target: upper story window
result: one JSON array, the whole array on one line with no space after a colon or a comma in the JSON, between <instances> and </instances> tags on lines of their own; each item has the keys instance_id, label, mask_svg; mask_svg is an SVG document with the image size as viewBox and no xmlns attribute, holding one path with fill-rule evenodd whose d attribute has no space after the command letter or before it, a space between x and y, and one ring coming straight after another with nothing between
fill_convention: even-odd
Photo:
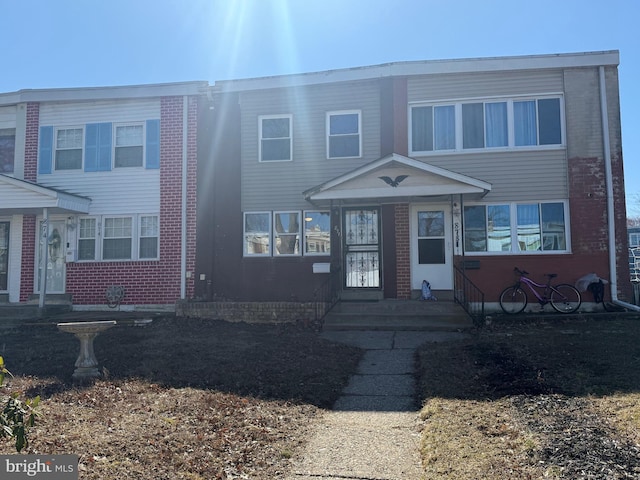
<instances>
[{"instance_id":1,"label":"upper story window","mask_svg":"<svg viewBox=\"0 0 640 480\"><path fill-rule=\"evenodd\" d=\"M349 158L361 156L361 111L340 111L338 112L328 112L326 121L327 135L327 158Z\"/></svg>"},{"instance_id":2,"label":"upper story window","mask_svg":"<svg viewBox=\"0 0 640 480\"><path fill-rule=\"evenodd\" d=\"M260 152L259 157L261 162L280 161L288 161L292 160L292 115L284 115L282 116L263 116L259 117L259 122Z\"/></svg>"},{"instance_id":3,"label":"upper story window","mask_svg":"<svg viewBox=\"0 0 640 480\"><path fill-rule=\"evenodd\" d=\"M15 129L0 129L0 173L9 174L14 172L15 142Z\"/></svg>"},{"instance_id":4,"label":"upper story window","mask_svg":"<svg viewBox=\"0 0 640 480\"><path fill-rule=\"evenodd\" d=\"M568 240L566 202L536 202L534 203L522 203L487 205L469 205L464 207L464 247L466 253L475 253L482 252L497 253L568 252Z\"/></svg>"},{"instance_id":5,"label":"upper story window","mask_svg":"<svg viewBox=\"0 0 640 480\"><path fill-rule=\"evenodd\" d=\"M54 156L55 162L55 170L73 170L82 168L83 152L83 142L84 134L82 126L72 128L57 128L55 132L55 152Z\"/></svg>"},{"instance_id":6,"label":"upper story window","mask_svg":"<svg viewBox=\"0 0 640 480\"><path fill-rule=\"evenodd\" d=\"M144 137L144 129L142 124L133 124L131 125L115 125L115 131L114 154L114 167L143 167Z\"/></svg>"},{"instance_id":7,"label":"upper story window","mask_svg":"<svg viewBox=\"0 0 640 480\"><path fill-rule=\"evenodd\" d=\"M451 104L416 105L411 107L411 153L427 153L437 151L461 151L477 149L561 145L563 141L561 104L560 97L532 99L514 99L494 101L462 102Z\"/></svg>"}]
</instances>

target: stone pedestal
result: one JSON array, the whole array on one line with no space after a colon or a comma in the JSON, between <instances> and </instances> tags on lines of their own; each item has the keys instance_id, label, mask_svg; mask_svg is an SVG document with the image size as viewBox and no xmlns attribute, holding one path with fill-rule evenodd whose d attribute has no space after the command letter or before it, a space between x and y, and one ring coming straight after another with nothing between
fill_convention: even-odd
<instances>
[{"instance_id":1,"label":"stone pedestal","mask_svg":"<svg viewBox=\"0 0 640 480\"><path fill-rule=\"evenodd\" d=\"M93 342L99 333L104 331L116 325L116 321L95 321L91 322L80 322L58 323L57 327L62 331L74 334L80 340L80 350L79 355L75 363L76 368L73 374L74 380L83 380L96 378L101 376L98 366L98 362L95 356Z\"/></svg>"}]
</instances>

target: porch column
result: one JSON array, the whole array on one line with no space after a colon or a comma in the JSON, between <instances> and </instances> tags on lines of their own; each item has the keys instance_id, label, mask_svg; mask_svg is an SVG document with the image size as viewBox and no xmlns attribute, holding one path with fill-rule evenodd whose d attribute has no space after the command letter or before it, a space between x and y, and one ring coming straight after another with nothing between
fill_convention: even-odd
<instances>
[{"instance_id":1,"label":"porch column","mask_svg":"<svg viewBox=\"0 0 640 480\"><path fill-rule=\"evenodd\" d=\"M40 253L40 257L42 260L42 267L40 271L35 274L40 279L39 300L39 307L40 309L44 308L45 304L47 281L48 248L49 229L48 208L43 208L43 217L42 228L39 234L39 238L42 238L42 245Z\"/></svg>"}]
</instances>

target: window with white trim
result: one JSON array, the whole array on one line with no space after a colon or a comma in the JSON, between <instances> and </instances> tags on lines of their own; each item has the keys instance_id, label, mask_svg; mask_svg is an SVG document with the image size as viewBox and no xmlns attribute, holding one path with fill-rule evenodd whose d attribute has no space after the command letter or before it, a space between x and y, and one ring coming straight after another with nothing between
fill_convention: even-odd
<instances>
[{"instance_id":1,"label":"window with white trim","mask_svg":"<svg viewBox=\"0 0 640 480\"><path fill-rule=\"evenodd\" d=\"M271 235L271 212L246 212L244 215L244 228L243 232L244 244L244 256L271 256L271 245L270 241Z\"/></svg>"},{"instance_id":2,"label":"window with white trim","mask_svg":"<svg viewBox=\"0 0 640 480\"><path fill-rule=\"evenodd\" d=\"M55 128L55 140L54 144L55 150L54 157L56 170L74 170L82 168L83 156L83 147L84 131L83 127L70 127L66 128Z\"/></svg>"},{"instance_id":3,"label":"window with white trim","mask_svg":"<svg viewBox=\"0 0 640 480\"><path fill-rule=\"evenodd\" d=\"M413 105L410 109L410 140L411 154L451 151L466 151L476 149L511 148L550 146L561 146L563 142L563 129L561 97L557 96L533 98L496 99L470 102Z\"/></svg>"},{"instance_id":4,"label":"window with white trim","mask_svg":"<svg viewBox=\"0 0 640 480\"><path fill-rule=\"evenodd\" d=\"M361 157L362 146L361 131L361 112L356 110L351 111L344 111L328 112L326 119L327 143L327 158L348 158Z\"/></svg>"},{"instance_id":5,"label":"window with white trim","mask_svg":"<svg viewBox=\"0 0 640 480\"><path fill-rule=\"evenodd\" d=\"M113 126L115 130L114 135L114 167L142 167L144 155L144 125L141 123L137 124L117 125Z\"/></svg>"},{"instance_id":6,"label":"window with white trim","mask_svg":"<svg viewBox=\"0 0 640 480\"><path fill-rule=\"evenodd\" d=\"M567 252L569 247L569 237L567 217L567 204L564 200L559 202L533 202L489 205L468 205L464 207L464 243L465 253L470 254L483 252L490 253L532 253Z\"/></svg>"},{"instance_id":7,"label":"window with white trim","mask_svg":"<svg viewBox=\"0 0 640 480\"><path fill-rule=\"evenodd\" d=\"M259 116L259 136L260 140L259 147L260 152L259 155L260 162L287 161L292 161L292 115L269 115L269 116Z\"/></svg>"},{"instance_id":8,"label":"window with white trim","mask_svg":"<svg viewBox=\"0 0 640 480\"><path fill-rule=\"evenodd\" d=\"M301 230L300 211L292 211L290 212L274 212L274 223L273 227L274 237L274 256L289 256L300 255L300 234Z\"/></svg>"},{"instance_id":9,"label":"window with white trim","mask_svg":"<svg viewBox=\"0 0 640 480\"><path fill-rule=\"evenodd\" d=\"M78 252L77 257L79 261L88 260L96 260L97 234L97 222L96 218L80 218L79 221L78 246Z\"/></svg>"},{"instance_id":10,"label":"window with white trim","mask_svg":"<svg viewBox=\"0 0 640 480\"><path fill-rule=\"evenodd\" d=\"M111 216L81 217L78 222L77 261L116 261L155 260L159 259L159 215L152 215L142 214L130 216Z\"/></svg>"},{"instance_id":11,"label":"window with white trim","mask_svg":"<svg viewBox=\"0 0 640 480\"><path fill-rule=\"evenodd\" d=\"M158 216L148 216L140 216L139 231L139 259L154 259L158 258L159 240L159 220Z\"/></svg>"},{"instance_id":12,"label":"window with white trim","mask_svg":"<svg viewBox=\"0 0 640 480\"><path fill-rule=\"evenodd\" d=\"M0 129L0 173L5 174L11 174L14 172L15 150L15 143L16 131L14 127L10 129Z\"/></svg>"},{"instance_id":13,"label":"window with white trim","mask_svg":"<svg viewBox=\"0 0 640 480\"><path fill-rule=\"evenodd\" d=\"M105 260L130 260L132 256L133 228L132 217L104 217L102 258Z\"/></svg>"},{"instance_id":14,"label":"window with white trim","mask_svg":"<svg viewBox=\"0 0 640 480\"><path fill-rule=\"evenodd\" d=\"M330 240L331 228L330 211L304 211L304 255L329 255L331 251L331 244Z\"/></svg>"}]
</instances>

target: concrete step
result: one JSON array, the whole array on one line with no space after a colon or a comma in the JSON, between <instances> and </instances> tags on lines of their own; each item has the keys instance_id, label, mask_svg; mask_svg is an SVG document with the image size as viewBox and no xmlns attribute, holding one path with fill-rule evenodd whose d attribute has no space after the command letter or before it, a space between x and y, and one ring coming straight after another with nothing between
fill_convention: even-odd
<instances>
[{"instance_id":1,"label":"concrete step","mask_svg":"<svg viewBox=\"0 0 640 480\"><path fill-rule=\"evenodd\" d=\"M324 319L323 330L414 330L437 331L457 331L473 327L473 323L464 310L458 305L453 302L409 301L386 300L377 302L339 302Z\"/></svg>"}]
</instances>

